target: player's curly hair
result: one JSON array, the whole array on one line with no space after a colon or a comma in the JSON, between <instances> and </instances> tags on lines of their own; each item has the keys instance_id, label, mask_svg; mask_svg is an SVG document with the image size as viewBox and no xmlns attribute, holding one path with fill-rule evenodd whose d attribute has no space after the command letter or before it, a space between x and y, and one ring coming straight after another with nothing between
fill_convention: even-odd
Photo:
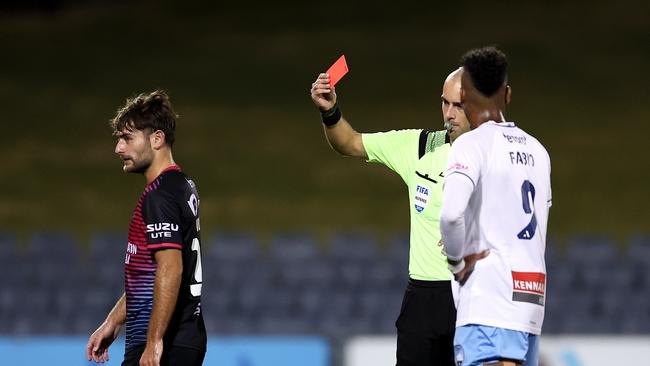
<instances>
[{"instance_id":1,"label":"player's curly hair","mask_svg":"<svg viewBox=\"0 0 650 366\"><path fill-rule=\"evenodd\" d=\"M124 106L119 108L115 117L110 122L114 135L125 129L149 130L153 131L160 130L164 132L166 142L170 147L174 144L175 136L176 118L178 117L173 110L169 97L165 91L161 90L157 90L148 94L142 93L133 98L127 100Z\"/></svg>"},{"instance_id":2,"label":"player's curly hair","mask_svg":"<svg viewBox=\"0 0 650 366\"><path fill-rule=\"evenodd\" d=\"M484 96L489 97L495 94L499 89L507 80L507 68L508 64L506 56L503 52L492 46L470 50L462 56L460 63L464 70L468 72L474 85Z\"/></svg>"}]
</instances>

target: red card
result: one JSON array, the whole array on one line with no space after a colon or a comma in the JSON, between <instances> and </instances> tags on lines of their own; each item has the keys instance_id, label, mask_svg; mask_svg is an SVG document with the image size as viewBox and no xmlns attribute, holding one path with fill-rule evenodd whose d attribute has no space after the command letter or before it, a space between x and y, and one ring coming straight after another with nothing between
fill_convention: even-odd
<instances>
[{"instance_id":1,"label":"red card","mask_svg":"<svg viewBox=\"0 0 650 366\"><path fill-rule=\"evenodd\" d=\"M349 70L346 61L344 54L325 72L330 76L330 85L333 87L346 75Z\"/></svg>"}]
</instances>

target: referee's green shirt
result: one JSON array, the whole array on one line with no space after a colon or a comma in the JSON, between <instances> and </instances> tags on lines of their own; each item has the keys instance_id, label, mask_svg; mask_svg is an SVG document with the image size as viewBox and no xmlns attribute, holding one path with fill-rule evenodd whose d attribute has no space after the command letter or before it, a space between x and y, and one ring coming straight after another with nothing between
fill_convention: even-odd
<instances>
[{"instance_id":1,"label":"referee's green shirt","mask_svg":"<svg viewBox=\"0 0 650 366\"><path fill-rule=\"evenodd\" d=\"M410 230L409 275L412 279L432 281L451 280L451 274L447 267L446 258L439 243L440 239L440 214L442 199L443 174L445 169L450 148L445 131L430 132L423 130L410 129L376 133L362 134L363 144L370 162L383 164L400 175L408 188L410 211Z\"/></svg>"}]
</instances>

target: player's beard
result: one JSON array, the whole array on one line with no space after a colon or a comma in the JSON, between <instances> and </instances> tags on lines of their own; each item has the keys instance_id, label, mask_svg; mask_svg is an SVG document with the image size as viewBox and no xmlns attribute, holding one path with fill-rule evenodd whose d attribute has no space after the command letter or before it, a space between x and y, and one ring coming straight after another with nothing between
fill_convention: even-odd
<instances>
[{"instance_id":1,"label":"player's beard","mask_svg":"<svg viewBox=\"0 0 650 366\"><path fill-rule=\"evenodd\" d=\"M150 154L144 154L140 158L136 158L130 157L128 160L132 163L129 165L127 165L125 160L123 167L124 172L131 173L137 173L144 174L150 166L152 162L153 158Z\"/></svg>"}]
</instances>

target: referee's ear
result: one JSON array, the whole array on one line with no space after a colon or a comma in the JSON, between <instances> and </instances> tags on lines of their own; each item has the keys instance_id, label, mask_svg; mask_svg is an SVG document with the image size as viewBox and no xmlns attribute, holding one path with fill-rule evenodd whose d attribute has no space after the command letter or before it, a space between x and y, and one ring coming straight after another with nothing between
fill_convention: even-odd
<instances>
[{"instance_id":1,"label":"referee's ear","mask_svg":"<svg viewBox=\"0 0 650 366\"><path fill-rule=\"evenodd\" d=\"M154 150L158 150L165 146L166 146L166 140L165 133L161 130L156 130L150 134L150 142L151 146Z\"/></svg>"}]
</instances>

